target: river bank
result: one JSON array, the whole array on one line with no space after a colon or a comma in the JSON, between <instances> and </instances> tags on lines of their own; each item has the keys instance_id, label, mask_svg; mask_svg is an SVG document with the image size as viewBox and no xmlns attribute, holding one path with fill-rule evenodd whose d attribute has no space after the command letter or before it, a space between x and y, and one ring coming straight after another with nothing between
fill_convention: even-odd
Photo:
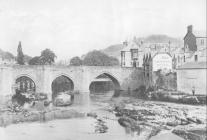
<instances>
[{"instance_id":1,"label":"river bank","mask_svg":"<svg viewBox=\"0 0 207 140\"><path fill-rule=\"evenodd\" d=\"M55 107L49 106L40 110L34 109L30 109L19 112L3 111L0 115L0 126L4 128L10 127L10 124L24 125L28 122L43 122L43 124L46 122L52 123L56 120L75 120L73 119L89 120L94 127L92 131L96 134L102 135L107 135L107 139L112 139L116 134L121 133L127 133L122 135L124 136L129 134L134 136L127 136L129 140L133 138L147 140L166 133L170 135L178 136L183 139L188 140L192 140L196 139L201 140L206 138L205 134L206 132L206 105L190 105L171 103L156 101L148 101L134 98L130 97L121 97L111 98L105 97L101 96L92 96L88 102L85 97L81 98L86 102L82 105L76 104L66 107ZM114 130L113 126L116 126L116 129ZM115 125L110 126L111 123ZM71 125L70 123L67 125ZM11 127L15 127L13 125Z\"/></svg>"},{"instance_id":2,"label":"river bank","mask_svg":"<svg viewBox=\"0 0 207 140\"><path fill-rule=\"evenodd\" d=\"M150 138L163 132L173 133L181 137L186 140L192 140L197 139L199 140L206 139L206 105L189 105L172 103L156 101L147 101L128 97L120 97L118 98L114 98L111 103L113 107L111 109L119 119L118 120L122 126L130 129L133 131L137 131L138 134L141 135L146 133L146 129L149 134L147 134L146 138Z\"/></svg>"}]
</instances>

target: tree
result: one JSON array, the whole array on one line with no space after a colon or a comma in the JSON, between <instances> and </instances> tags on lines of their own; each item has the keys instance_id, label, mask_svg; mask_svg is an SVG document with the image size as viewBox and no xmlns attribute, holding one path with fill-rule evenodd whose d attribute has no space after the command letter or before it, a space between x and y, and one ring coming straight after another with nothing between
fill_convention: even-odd
<instances>
[{"instance_id":1,"label":"tree","mask_svg":"<svg viewBox=\"0 0 207 140\"><path fill-rule=\"evenodd\" d=\"M165 79L164 75L163 75L161 70L157 70L159 71L156 71L156 75L157 77L156 82L156 86L159 88L163 88L165 83Z\"/></svg>"},{"instance_id":2,"label":"tree","mask_svg":"<svg viewBox=\"0 0 207 140\"><path fill-rule=\"evenodd\" d=\"M31 56L24 54L24 61L25 63L29 63L29 61L33 58Z\"/></svg>"},{"instance_id":3,"label":"tree","mask_svg":"<svg viewBox=\"0 0 207 140\"><path fill-rule=\"evenodd\" d=\"M74 66L78 66L82 65L82 60L77 56L75 57L73 57L70 61L70 65Z\"/></svg>"},{"instance_id":4,"label":"tree","mask_svg":"<svg viewBox=\"0 0 207 140\"><path fill-rule=\"evenodd\" d=\"M33 58L29 60L29 65L41 65L41 61L39 56L37 56L33 57Z\"/></svg>"},{"instance_id":5,"label":"tree","mask_svg":"<svg viewBox=\"0 0 207 140\"><path fill-rule=\"evenodd\" d=\"M24 55L22 51L22 48L21 43L20 41L18 46L17 53L17 63L21 65L24 65Z\"/></svg>"},{"instance_id":6,"label":"tree","mask_svg":"<svg viewBox=\"0 0 207 140\"><path fill-rule=\"evenodd\" d=\"M41 52L41 57L40 55L41 62L43 65L48 64L52 65L50 64L54 63L56 56L54 52L49 49L46 49Z\"/></svg>"},{"instance_id":7,"label":"tree","mask_svg":"<svg viewBox=\"0 0 207 140\"><path fill-rule=\"evenodd\" d=\"M119 63L118 59L117 59L113 57L111 57L99 51L95 51L97 50L90 52L85 56L85 57L83 61L83 64L89 66L110 66L119 65Z\"/></svg>"}]
</instances>

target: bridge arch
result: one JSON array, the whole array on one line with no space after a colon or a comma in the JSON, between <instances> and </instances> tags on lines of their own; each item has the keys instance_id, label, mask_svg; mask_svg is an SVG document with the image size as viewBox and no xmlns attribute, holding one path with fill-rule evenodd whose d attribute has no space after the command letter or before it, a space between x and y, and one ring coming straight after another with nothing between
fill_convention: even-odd
<instances>
[{"instance_id":1,"label":"bridge arch","mask_svg":"<svg viewBox=\"0 0 207 140\"><path fill-rule=\"evenodd\" d=\"M71 77L66 74L60 73L62 74L59 74L56 76L55 77L52 81L51 85L52 93L52 99L54 99L59 92L72 91L74 90L74 83Z\"/></svg>"},{"instance_id":2,"label":"bridge arch","mask_svg":"<svg viewBox=\"0 0 207 140\"><path fill-rule=\"evenodd\" d=\"M15 93L14 94L21 92L33 91L34 93L36 90L36 82L33 77L27 74L23 74L19 75L14 78L13 85L15 85L15 91L14 89Z\"/></svg>"},{"instance_id":3,"label":"bridge arch","mask_svg":"<svg viewBox=\"0 0 207 140\"><path fill-rule=\"evenodd\" d=\"M92 80L89 85L89 90L90 92L90 88L94 81L95 83L97 79L98 81L98 79L103 77L103 75L107 77L107 78L111 80L114 86L113 87L115 91L115 92L120 91L121 88L120 83L118 80L118 78L112 74L108 72L104 72L106 71L102 72L96 75Z\"/></svg>"}]
</instances>

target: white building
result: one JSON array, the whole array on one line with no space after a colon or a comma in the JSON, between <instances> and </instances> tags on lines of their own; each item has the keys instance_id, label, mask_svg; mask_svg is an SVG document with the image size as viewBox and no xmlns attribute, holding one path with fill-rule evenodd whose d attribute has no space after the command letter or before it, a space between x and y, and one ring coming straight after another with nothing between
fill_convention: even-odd
<instances>
[{"instance_id":1,"label":"white building","mask_svg":"<svg viewBox=\"0 0 207 140\"><path fill-rule=\"evenodd\" d=\"M207 67L206 62L188 62L178 68L177 71L177 90L180 91L187 93L192 94L192 90L194 89L195 91L195 95L207 95L206 93L207 91L206 84L207 84L206 80L207 72Z\"/></svg>"},{"instance_id":2,"label":"white building","mask_svg":"<svg viewBox=\"0 0 207 140\"><path fill-rule=\"evenodd\" d=\"M168 71L172 70L172 65L173 67L172 60L172 56L168 53L162 52L164 53L158 53L153 56L152 61L152 67L153 71L156 71L160 69L163 70L168 70L166 71L170 70Z\"/></svg>"}]
</instances>

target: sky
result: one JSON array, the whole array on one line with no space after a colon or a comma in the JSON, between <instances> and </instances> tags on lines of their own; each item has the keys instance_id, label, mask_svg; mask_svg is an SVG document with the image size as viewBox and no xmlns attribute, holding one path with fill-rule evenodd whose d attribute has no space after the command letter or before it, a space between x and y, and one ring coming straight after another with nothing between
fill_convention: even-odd
<instances>
[{"instance_id":1,"label":"sky","mask_svg":"<svg viewBox=\"0 0 207 140\"><path fill-rule=\"evenodd\" d=\"M194 29L199 30L206 30L206 0L0 0L0 48L6 51L9 51L16 55L19 41L21 40L23 52L31 56L39 56L42 50L48 48L55 52L57 56L57 60L66 60L74 56L79 56L95 49L102 49L114 44L119 44L126 40L135 36L142 37L154 34L165 34L174 37L185 37L187 25L193 25Z\"/></svg>"}]
</instances>

